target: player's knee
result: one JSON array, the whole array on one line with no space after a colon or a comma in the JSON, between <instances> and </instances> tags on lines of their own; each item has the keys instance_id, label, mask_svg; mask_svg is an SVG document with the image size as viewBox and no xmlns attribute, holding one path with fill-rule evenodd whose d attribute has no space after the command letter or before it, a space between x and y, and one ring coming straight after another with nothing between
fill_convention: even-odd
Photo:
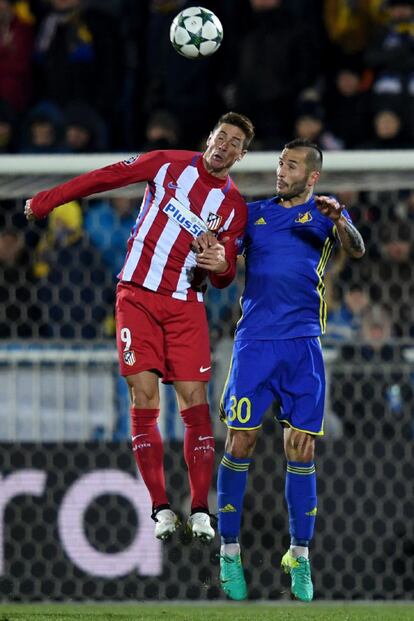
<instances>
[{"instance_id":1,"label":"player's knee","mask_svg":"<svg viewBox=\"0 0 414 621\"><path fill-rule=\"evenodd\" d=\"M288 460L308 463L314 460L315 444L314 437L305 433L290 429L285 429L285 453Z\"/></svg>"},{"instance_id":2,"label":"player's knee","mask_svg":"<svg viewBox=\"0 0 414 621\"><path fill-rule=\"evenodd\" d=\"M132 378L127 378L127 382L130 390L131 404L132 408L145 409L153 409L159 408L159 395L157 387L150 384L146 384L141 381L138 381Z\"/></svg>"},{"instance_id":3,"label":"player's knee","mask_svg":"<svg viewBox=\"0 0 414 621\"><path fill-rule=\"evenodd\" d=\"M186 410L193 407L205 404L207 401L205 382L175 382L175 388L177 393L180 411Z\"/></svg>"},{"instance_id":4,"label":"player's knee","mask_svg":"<svg viewBox=\"0 0 414 621\"><path fill-rule=\"evenodd\" d=\"M257 436L257 431L249 431L229 429L226 442L226 452L230 453L233 457L241 459L251 457L255 447Z\"/></svg>"}]
</instances>

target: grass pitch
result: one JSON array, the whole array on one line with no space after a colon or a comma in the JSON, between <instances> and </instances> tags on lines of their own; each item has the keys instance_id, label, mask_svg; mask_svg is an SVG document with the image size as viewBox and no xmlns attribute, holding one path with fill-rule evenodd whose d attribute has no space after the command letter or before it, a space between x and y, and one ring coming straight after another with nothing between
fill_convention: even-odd
<instances>
[{"instance_id":1,"label":"grass pitch","mask_svg":"<svg viewBox=\"0 0 414 621\"><path fill-rule=\"evenodd\" d=\"M51 605L37 604L0 604L0 621L306 621L414 621L414 603L394 603L382 602L352 603L334 602L303 604L297 602L268 604L256 603L234 604L230 602L225 604L213 604L206 601L198 604L149 603L141 604L55 604Z\"/></svg>"}]
</instances>

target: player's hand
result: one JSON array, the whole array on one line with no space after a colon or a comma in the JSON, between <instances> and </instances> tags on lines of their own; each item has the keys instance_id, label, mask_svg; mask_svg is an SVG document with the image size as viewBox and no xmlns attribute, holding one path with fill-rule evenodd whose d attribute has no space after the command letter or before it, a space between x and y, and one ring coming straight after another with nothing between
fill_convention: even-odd
<instances>
[{"instance_id":1,"label":"player's hand","mask_svg":"<svg viewBox=\"0 0 414 621\"><path fill-rule=\"evenodd\" d=\"M35 219L35 215L33 213L30 204L31 206L31 199L30 199L26 201L24 209L24 214L27 220L33 220Z\"/></svg>"},{"instance_id":2,"label":"player's hand","mask_svg":"<svg viewBox=\"0 0 414 621\"><path fill-rule=\"evenodd\" d=\"M229 238L227 237L219 241L214 237L211 236L210 245L206 248L197 254L196 260L197 262L197 266L203 269L216 273L223 273L227 271L229 264L225 255L225 245Z\"/></svg>"},{"instance_id":3,"label":"player's hand","mask_svg":"<svg viewBox=\"0 0 414 621\"><path fill-rule=\"evenodd\" d=\"M342 214L343 208L344 210L344 205L340 205L340 204L335 198L327 196L315 196L315 202L317 207L321 214L335 222L339 220Z\"/></svg>"},{"instance_id":4,"label":"player's hand","mask_svg":"<svg viewBox=\"0 0 414 621\"><path fill-rule=\"evenodd\" d=\"M191 246L194 252L200 253L217 243L216 237L210 232L205 232L198 237L193 240Z\"/></svg>"}]
</instances>

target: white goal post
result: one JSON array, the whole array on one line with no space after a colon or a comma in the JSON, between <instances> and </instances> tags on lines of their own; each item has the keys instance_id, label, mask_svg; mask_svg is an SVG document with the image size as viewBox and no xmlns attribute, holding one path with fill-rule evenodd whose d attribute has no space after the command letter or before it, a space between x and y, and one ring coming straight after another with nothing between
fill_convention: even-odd
<instances>
[{"instance_id":1,"label":"white goal post","mask_svg":"<svg viewBox=\"0 0 414 621\"><path fill-rule=\"evenodd\" d=\"M318 191L330 191L351 190L358 186L368 190L385 190L400 187L414 190L414 150L395 150L391 151L347 151L325 152L322 177L318 185ZM104 154L70 155L0 155L0 198L23 198L85 172L111 164L131 157L131 153L108 153ZM247 196L262 195L274 193L274 178L278 152L256 152L252 151L232 169L232 175L242 192ZM109 191L106 195L115 195L124 194L137 197L142 196L145 184L133 184L127 188Z\"/></svg>"}]
</instances>

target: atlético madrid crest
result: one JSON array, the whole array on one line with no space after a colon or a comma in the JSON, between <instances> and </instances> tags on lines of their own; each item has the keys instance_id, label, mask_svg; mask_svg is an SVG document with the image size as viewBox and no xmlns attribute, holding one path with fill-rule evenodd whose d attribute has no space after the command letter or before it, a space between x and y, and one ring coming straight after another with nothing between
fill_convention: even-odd
<instances>
[{"instance_id":1,"label":"atl\u00e9tico madrid crest","mask_svg":"<svg viewBox=\"0 0 414 621\"><path fill-rule=\"evenodd\" d=\"M220 228L222 220L222 216L220 216L212 212L211 211L207 218L206 225L207 223L207 228L211 231L216 231Z\"/></svg>"},{"instance_id":2,"label":"atl\u00e9tico madrid crest","mask_svg":"<svg viewBox=\"0 0 414 621\"><path fill-rule=\"evenodd\" d=\"M125 364L132 366L135 364L136 360L134 351L130 350L123 352L123 356Z\"/></svg>"}]
</instances>

